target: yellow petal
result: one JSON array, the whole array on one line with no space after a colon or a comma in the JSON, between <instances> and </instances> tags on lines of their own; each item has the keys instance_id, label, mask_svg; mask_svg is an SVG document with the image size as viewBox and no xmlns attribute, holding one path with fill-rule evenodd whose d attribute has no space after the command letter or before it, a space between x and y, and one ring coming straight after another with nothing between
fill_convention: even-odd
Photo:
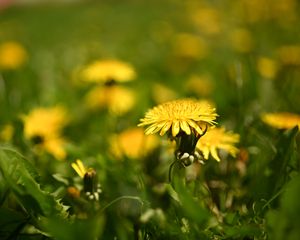
<instances>
[{"instance_id":1,"label":"yellow petal","mask_svg":"<svg viewBox=\"0 0 300 240\"><path fill-rule=\"evenodd\" d=\"M186 121L180 121L180 128L188 135L192 134L191 133L190 127L189 126Z\"/></svg>"},{"instance_id":2,"label":"yellow petal","mask_svg":"<svg viewBox=\"0 0 300 240\"><path fill-rule=\"evenodd\" d=\"M195 122L191 120L187 120L187 123L193 128L201 135L203 134L203 132L201 128L196 124L198 123L195 123Z\"/></svg>"},{"instance_id":3,"label":"yellow petal","mask_svg":"<svg viewBox=\"0 0 300 240\"><path fill-rule=\"evenodd\" d=\"M72 167L81 178L85 177L84 176L84 175L81 171L80 169L76 163L72 163L71 165Z\"/></svg>"},{"instance_id":4,"label":"yellow petal","mask_svg":"<svg viewBox=\"0 0 300 240\"><path fill-rule=\"evenodd\" d=\"M163 136L170 128L172 124L172 122L168 121L170 122L166 122L164 126L162 128L160 132L160 135Z\"/></svg>"},{"instance_id":5,"label":"yellow petal","mask_svg":"<svg viewBox=\"0 0 300 240\"><path fill-rule=\"evenodd\" d=\"M208 160L209 156L209 151L208 147L203 147L202 149L201 147L202 154L203 152L204 159Z\"/></svg>"},{"instance_id":6,"label":"yellow petal","mask_svg":"<svg viewBox=\"0 0 300 240\"><path fill-rule=\"evenodd\" d=\"M179 121L175 120L173 123L172 128L172 134L174 138L177 134L178 134L180 130Z\"/></svg>"},{"instance_id":7,"label":"yellow petal","mask_svg":"<svg viewBox=\"0 0 300 240\"><path fill-rule=\"evenodd\" d=\"M86 170L81 160L77 159L76 162L78 166L81 171L81 172L85 174L86 172Z\"/></svg>"},{"instance_id":8,"label":"yellow petal","mask_svg":"<svg viewBox=\"0 0 300 240\"><path fill-rule=\"evenodd\" d=\"M145 133L146 135L153 134L159 131L159 127L158 129L157 124L153 124L145 130Z\"/></svg>"},{"instance_id":9,"label":"yellow petal","mask_svg":"<svg viewBox=\"0 0 300 240\"><path fill-rule=\"evenodd\" d=\"M214 147L210 149L212 157L219 162L220 160L219 155L218 157L217 149Z\"/></svg>"}]
</instances>

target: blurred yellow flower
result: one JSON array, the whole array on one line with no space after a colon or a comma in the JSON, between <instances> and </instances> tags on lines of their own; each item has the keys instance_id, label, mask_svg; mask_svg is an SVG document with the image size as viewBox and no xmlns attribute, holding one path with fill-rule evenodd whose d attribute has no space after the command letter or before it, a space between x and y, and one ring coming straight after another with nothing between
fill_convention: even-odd
<instances>
[{"instance_id":1,"label":"blurred yellow flower","mask_svg":"<svg viewBox=\"0 0 300 240\"><path fill-rule=\"evenodd\" d=\"M153 90L152 92L153 98L156 103L162 103L167 101L174 100L177 96L176 92L169 88L164 85L157 83L156 82L153 86Z\"/></svg>"},{"instance_id":2,"label":"blurred yellow flower","mask_svg":"<svg viewBox=\"0 0 300 240\"><path fill-rule=\"evenodd\" d=\"M209 75L192 75L187 81L185 86L188 91L194 93L198 96L205 97L209 96L212 93L213 89L213 83Z\"/></svg>"},{"instance_id":3,"label":"blurred yellow flower","mask_svg":"<svg viewBox=\"0 0 300 240\"><path fill-rule=\"evenodd\" d=\"M200 138L197 143L196 148L201 151L204 157L204 159L208 160L210 153L214 159L220 162L220 158L218 154L218 150L223 150L227 152L232 156L235 157L239 150L233 145L239 142L239 136L240 135L229 132L225 132L225 130L222 126L222 128L212 128L207 131L205 135Z\"/></svg>"},{"instance_id":4,"label":"blurred yellow flower","mask_svg":"<svg viewBox=\"0 0 300 240\"><path fill-rule=\"evenodd\" d=\"M48 136L56 136L60 134L60 132L67 123L68 119L66 110L60 106L54 106L56 107L44 108L40 107L32 110L28 115L22 115L22 119L24 122L24 133L25 137L29 139L33 137L39 136L43 137Z\"/></svg>"},{"instance_id":5,"label":"blurred yellow flower","mask_svg":"<svg viewBox=\"0 0 300 240\"><path fill-rule=\"evenodd\" d=\"M85 101L88 107L92 110L96 110L106 108L112 113L117 115L121 115L127 112L132 109L135 104L135 100L136 98L135 93L131 90L127 88L116 85L111 86L106 86L94 87L86 96Z\"/></svg>"},{"instance_id":6,"label":"blurred yellow flower","mask_svg":"<svg viewBox=\"0 0 300 240\"><path fill-rule=\"evenodd\" d=\"M87 172L87 171L84 165L80 159L77 159L76 162L71 164L72 167L81 178L84 178L84 176Z\"/></svg>"},{"instance_id":7,"label":"blurred yellow flower","mask_svg":"<svg viewBox=\"0 0 300 240\"><path fill-rule=\"evenodd\" d=\"M276 75L278 68L277 63L273 60L269 58L265 57L260 57L257 62L257 69L261 76L268 79L273 79Z\"/></svg>"},{"instance_id":8,"label":"blurred yellow flower","mask_svg":"<svg viewBox=\"0 0 300 240\"><path fill-rule=\"evenodd\" d=\"M244 16L246 16L247 20L252 23L268 20L277 20L281 23L289 22L295 20L297 13L296 11L297 7L297 0L250 0L252 1L246 0L241 1L242 5L240 6L239 11L245 11Z\"/></svg>"},{"instance_id":9,"label":"blurred yellow flower","mask_svg":"<svg viewBox=\"0 0 300 240\"><path fill-rule=\"evenodd\" d=\"M130 158L137 159L144 156L148 153L152 151L158 144L158 140L156 136L152 135L148 136L144 135L144 133L142 129L138 128L132 128L124 131L112 137L110 141L111 145L111 150L112 154L118 158L121 158L122 156L126 156Z\"/></svg>"},{"instance_id":10,"label":"blurred yellow flower","mask_svg":"<svg viewBox=\"0 0 300 240\"><path fill-rule=\"evenodd\" d=\"M196 59L202 59L207 56L208 52L208 47L205 41L200 37L196 35L185 33L181 33L176 36L173 43L173 53L178 57Z\"/></svg>"},{"instance_id":11,"label":"blurred yellow flower","mask_svg":"<svg viewBox=\"0 0 300 240\"><path fill-rule=\"evenodd\" d=\"M5 42L1 44L0 45L0 69L16 69L23 65L27 59L27 53L24 47L20 44L16 42L10 41L9 42Z\"/></svg>"},{"instance_id":12,"label":"blurred yellow flower","mask_svg":"<svg viewBox=\"0 0 300 240\"><path fill-rule=\"evenodd\" d=\"M202 7L195 10L194 9L191 15L192 20L197 27L199 31L203 32L203 33L211 35L220 33L222 28L221 21L221 17L220 13L217 9L208 7Z\"/></svg>"},{"instance_id":13,"label":"blurred yellow flower","mask_svg":"<svg viewBox=\"0 0 300 240\"><path fill-rule=\"evenodd\" d=\"M13 136L14 132L14 128L11 124L8 124L4 125L0 131L0 140L1 140L5 142L7 142L11 140Z\"/></svg>"},{"instance_id":14,"label":"blurred yellow flower","mask_svg":"<svg viewBox=\"0 0 300 240\"><path fill-rule=\"evenodd\" d=\"M237 51L237 52L244 53L250 52L253 48L254 47L254 43L252 35L250 31L246 29L242 28L239 28L234 30L230 33L229 40L230 38L230 43L233 49Z\"/></svg>"},{"instance_id":15,"label":"blurred yellow flower","mask_svg":"<svg viewBox=\"0 0 300 240\"><path fill-rule=\"evenodd\" d=\"M67 154L65 150L65 146L67 142L62 138L58 136L56 138L55 136L49 137L46 136L43 141L43 142L37 146L43 149L47 152L53 155L56 159L61 160L65 159Z\"/></svg>"},{"instance_id":16,"label":"blurred yellow flower","mask_svg":"<svg viewBox=\"0 0 300 240\"><path fill-rule=\"evenodd\" d=\"M278 49L278 55L279 59L283 65L300 66L300 45L286 45L288 46L283 46Z\"/></svg>"},{"instance_id":17,"label":"blurred yellow flower","mask_svg":"<svg viewBox=\"0 0 300 240\"><path fill-rule=\"evenodd\" d=\"M172 136L175 137L181 131L182 131L189 135L193 132L193 133L202 135L206 130L207 126L215 124L215 120L217 116L214 108L206 101L201 101L193 99L182 99L178 100L174 100L169 102L163 103L149 110L148 111L143 119L139 120L142 122L137 126L143 126L150 125L145 131L146 134L153 134L159 132L161 136L170 130L172 132Z\"/></svg>"},{"instance_id":18,"label":"blurred yellow flower","mask_svg":"<svg viewBox=\"0 0 300 240\"><path fill-rule=\"evenodd\" d=\"M261 119L267 124L275 128L280 129L288 129L292 128L296 126L300 127L300 115L292 113L286 112L280 112L276 113L266 113L262 114Z\"/></svg>"},{"instance_id":19,"label":"blurred yellow flower","mask_svg":"<svg viewBox=\"0 0 300 240\"><path fill-rule=\"evenodd\" d=\"M100 61L96 61L85 67L82 71L82 79L88 82L103 82L103 83L112 81L121 82L125 82L133 80L136 76L136 72L135 71L131 65L117 60L104 60Z\"/></svg>"},{"instance_id":20,"label":"blurred yellow flower","mask_svg":"<svg viewBox=\"0 0 300 240\"><path fill-rule=\"evenodd\" d=\"M60 160L64 159L66 157L66 153L64 149L64 146L67 142L60 136L62 128L67 124L68 120L66 111L63 107L57 106L56 107L44 108L37 108L32 110L28 115L24 115L21 117L24 123L24 134L25 138L33 141L37 145L37 149L42 149L51 154L56 158Z\"/></svg>"}]
</instances>

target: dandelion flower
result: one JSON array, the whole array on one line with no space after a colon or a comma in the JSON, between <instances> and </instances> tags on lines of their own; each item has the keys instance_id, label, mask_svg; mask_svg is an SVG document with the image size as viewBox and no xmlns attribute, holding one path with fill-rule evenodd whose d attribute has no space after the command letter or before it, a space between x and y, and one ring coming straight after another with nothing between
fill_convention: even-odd
<instances>
[{"instance_id":1,"label":"dandelion flower","mask_svg":"<svg viewBox=\"0 0 300 240\"><path fill-rule=\"evenodd\" d=\"M207 131L205 135L200 138L197 143L196 147L203 155L206 160L208 159L210 154L211 154L214 159L220 162L220 158L218 154L218 150L223 150L227 152L234 157L235 157L239 150L233 145L239 142L239 135L230 132L226 132L224 128L212 128Z\"/></svg>"},{"instance_id":2,"label":"dandelion flower","mask_svg":"<svg viewBox=\"0 0 300 240\"><path fill-rule=\"evenodd\" d=\"M300 115L292 113L286 112L280 112L276 113L266 113L261 116L261 119L267 124L275 128L280 129L288 129L292 128L296 126L300 127Z\"/></svg>"},{"instance_id":3,"label":"dandelion flower","mask_svg":"<svg viewBox=\"0 0 300 240\"><path fill-rule=\"evenodd\" d=\"M14 130L15 130L12 124L7 124L5 125L4 125L2 129L0 131L0 141L8 142L9 141L13 138Z\"/></svg>"},{"instance_id":4,"label":"dandelion flower","mask_svg":"<svg viewBox=\"0 0 300 240\"><path fill-rule=\"evenodd\" d=\"M121 115L128 112L135 104L135 93L131 90L127 88L115 85L113 86L102 86L93 88L86 96L85 101L88 107L92 110L107 108L110 112L117 115Z\"/></svg>"},{"instance_id":5,"label":"dandelion flower","mask_svg":"<svg viewBox=\"0 0 300 240\"><path fill-rule=\"evenodd\" d=\"M290 66L299 66L300 64L300 45L287 45L280 47L277 51L279 60L280 60L283 65Z\"/></svg>"},{"instance_id":6,"label":"dandelion flower","mask_svg":"<svg viewBox=\"0 0 300 240\"><path fill-rule=\"evenodd\" d=\"M145 118L139 120L142 122L137 126L143 126L150 125L145 131L146 134L153 134L158 132L162 136L167 132L171 131L173 137L176 137L181 131L190 136L192 132L197 135L201 135L206 131L207 126L214 125L217 115L214 108L206 101L200 101L192 99L181 99L164 103L157 106L151 109L146 113Z\"/></svg>"},{"instance_id":7,"label":"dandelion flower","mask_svg":"<svg viewBox=\"0 0 300 240\"><path fill-rule=\"evenodd\" d=\"M130 128L112 137L110 143L111 141L111 151L116 157L120 158L125 155L126 156L130 158L136 159L140 157L142 157L146 154L152 151L158 144L158 140L155 136L151 135L149 136L145 136L142 129L138 128Z\"/></svg>"},{"instance_id":8,"label":"dandelion flower","mask_svg":"<svg viewBox=\"0 0 300 240\"><path fill-rule=\"evenodd\" d=\"M68 122L67 114L64 108L57 106L58 107L44 108L38 108L34 109L27 115L21 116L24 123L24 134L25 138L31 140L35 143L37 147L36 149L43 149L47 152L51 154L57 159L61 160L66 157L66 153L64 149L66 142L61 136L61 132L63 128Z\"/></svg>"},{"instance_id":9,"label":"dandelion flower","mask_svg":"<svg viewBox=\"0 0 300 240\"><path fill-rule=\"evenodd\" d=\"M115 60L104 60L102 61L96 61L86 67L82 70L82 76L85 81L90 82L98 82L96 83L103 82L115 81L118 82L125 82L130 81L134 79L136 75L135 71L131 65L124 62L119 61Z\"/></svg>"},{"instance_id":10,"label":"dandelion flower","mask_svg":"<svg viewBox=\"0 0 300 240\"><path fill-rule=\"evenodd\" d=\"M101 187L101 186L98 182L96 171L92 168L88 168L88 170L84 165L81 160L77 159L76 162L71 164L72 167L75 171L83 180L83 191L85 192L85 196L90 200L94 200L98 201L99 199L99 194L102 192Z\"/></svg>"},{"instance_id":11,"label":"dandelion flower","mask_svg":"<svg viewBox=\"0 0 300 240\"><path fill-rule=\"evenodd\" d=\"M278 68L277 63L273 60L269 58L265 57L262 57L258 59L257 64L257 69L260 74L265 78L269 79L273 79L276 75Z\"/></svg>"},{"instance_id":12,"label":"dandelion flower","mask_svg":"<svg viewBox=\"0 0 300 240\"><path fill-rule=\"evenodd\" d=\"M37 136L51 136L59 134L62 129L68 121L67 114L64 108L59 106L54 106L56 107L44 108L42 107L34 109L27 115L22 116L24 123L24 134L26 138L31 138Z\"/></svg>"},{"instance_id":13,"label":"dandelion flower","mask_svg":"<svg viewBox=\"0 0 300 240\"><path fill-rule=\"evenodd\" d=\"M20 44L16 42L10 41L12 42L6 42L1 44L0 47L0 69L16 69L21 66L23 65L27 58L27 53L23 46Z\"/></svg>"},{"instance_id":14,"label":"dandelion flower","mask_svg":"<svg viewBox=\"0 0 300 240\"><path fill-rule=\"evenodd\" d=\"M72 167L81 178L84 178L84 174L85 175L87 171L84 165L81 160L77 159L76 162L71 164Z\"/></svg>"},{"instance_id":15,"label":"dandelion flower","mask_svg":"<svg viewBox=\"0 0 300 240\"><path fill-rule=\"evenodd\" d=\"M229 37L232 48L238 52L242 53L246 53L250 52L253 48L254 44L254 41L252 35L250 31L244 28L239 28L237 29L236 29L231 32Z\"/></svg>"}]
</instances>

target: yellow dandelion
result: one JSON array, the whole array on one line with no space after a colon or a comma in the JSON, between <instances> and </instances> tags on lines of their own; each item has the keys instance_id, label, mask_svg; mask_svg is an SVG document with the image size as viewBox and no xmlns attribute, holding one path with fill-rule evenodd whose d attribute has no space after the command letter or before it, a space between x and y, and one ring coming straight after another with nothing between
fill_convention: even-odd
<instances>
[{"instance_id":1,"label":"yellow dandelion","mask_svg":"<svg viewBox=\"0 0 300 240\"><path fill-rule=\"evenodd\" d=\"M51 138L46 138L42 140L44 141L40 143L40 147L52 155L58 160L63 160L65 159L67 154L65 148L66 142L63 138L59 137L49 137Z\"/></svg>"},{"instance_id":2,"label":"yellow dandelion","mask_svg":"<svg viewBox=\"0 0 300 240\"><path fill-rule=\"evenodd\" d=\"M82 74L83 80L87 81L88 82L108 82L112 81L121 82L125 82L133 80L136 76L136 72L135 71L131 65L124 62L119 61L115 60L104 60L102 61L96 61L91 64L87 66L82 70Z\"/></svg>"},{"instance_id":3,"label":"yellow dandelion","mask_svg":"<svg viewBox=\"0 0 300 240\"><path fill-rule=\"evenodd\" d=\"M151 135L149 136L145 136L143 130L139 128L130 128L112 137L110 142L111 144L111 150L112 154L118 158L121 158L122 156L126 156L130 158L137 159L144 156L148 153L152 151L158 144L158 140L155 136Z\"/></svg>"},{"instance_id":4,"label":"yellow dandelion","mask_svg":"<svg viewBox=\"0 0 300 240\"><path fill-rule=\"evenodd\" d=\"M152 94L153 98L156 103L161 103L172 100L176 99L177 95L177 93L173 90L164 85L163 85L159 83L155 83L153 86L153 89Z\"/></svg>"},{"instance_id":5,"label":"yellow dandelion","mask_svg":"<svg viewBox=\"0 0 300 240\"><path fill-rule=\"evenodd\" d=\"M53 155L56 159L61 160L65 159L66 155L65 147L66 141L61 137L61 133L62 129L68 121L66 110L64 108L57 106L58 107L44 108L38 108L34 109L27 115L23 115L22 119L24 123L24 134L25 138L31 140L36 145L35 149L39 152L43 150Z\"/></svg>"},{"instance_id":6,"label":"yellow dandelion","mask_svg":"<svg viewBox=\"0 0 300 240\"><path fill-rule=\"evenodd\" d=\"M265 57L262 57L258 59L257 64L257 69L259 73L260 73L262 77L269 79L273 79L276 75L278 68L277 63L273 60L269 58Z\"/></svg>"},{"instance_id":7,"label":"yellow dandelion","mask_svg":"<svg viewBox=\"0 0 300 240\"><path fill-rule=\"evenodd\" d=\"M220 162L220 158L218 154L218 150L223 150L227 152L234 157L235 157L239 150L233 145L239 142L239 136L240 135L229 132L225 132L225 128L212 128L207 131L205 135L200 138L197 143L196 148L201 152L202 152L204 159L208 160L210 153L214 159Z\"/></svg>"},{"instance_id":8,"label":"yellow dandelion","mask_svg":"<svg viewBox=\"0 0 300 240\"><path fill-rule=\"evenodd\" d=\"M229 37L232 48L238 52L242 53L246 53L251 51L252 50L254 45L254 41L251 32L248 30L243 28L239 28L237 29L236 29L231 32Z\"/></svg>"},{"instance_id":9,"label":"yellow dandelion","mask_svg":"<svg viewBox=\"0 0 300 240\"><path fill-rule=\"evenodd\" d=\"M4 140L2 141L6 142L10 141L13 137L14 131L14 126L13 128L12 124L7 124L3 126L3 127L0 131L0 140Z\"/></svg>"},{"instance_id":10,"label":"yellow dandelion","mask_svg":"<svg viewBox=\"0 0 300 240\"><path fill-rule=\"evenodd\" d=\"M205 74L203 75L194 75L190 77L186 83L186 84L185 88L190 92L197 94L197 96L207 97L208 96L212 93L214 87L213 83L211 79L211 76Z\"/></svg>"},{"instance_id":11,"label":"yellow dandelion","mask_svg":"<svg viewBox=\"0 0 300 240\"><path fill-rule=\"evenodd\" d=\"M201 101L193 99L182 99L178 100L175 100L161 104L151 109L146 113L145 118L141 119L141 123L137 126L143 126L150 125L145 132L147 134L153 134L158 132L161 136L170 130L172 132L172 136L175 137L181 131L185 132L187 135L191 135L192 132L197 135L201 135L205 133L207 126L215 124L215 120L217 116L214 108L206 101Z\"/></svg>"},{"instance_id":12,"label":"yellow dandelion","mask_svg":"<svg viewBox=\"0 0 300 240\"><path fill-rule=\"evenodd\" d=\"M196 35L185 33L181 33L176 36L174 40L173 47L173 51L176 56L184 58L193 59L202 59L206 57L208 53L208 47L206 42L200 37Z\"/></svg>"},{"instance_id":13,"label":"yellow dandelion","mask_svg":"<svg viewBox=\"0 0 300 240\"><path fill-rule=\"evenodd\" d=\"M210 35L214 35L220 33L222 28L221 19L221 15L218 9L207 7L201 7L193 11L191 15L192 20L199 30L204 33Z\"/></svg>"},{"instance_id":14,"label":"yellow dandelion","mask_svg":"<svg viewBox=\"0 0 300 240\"><path fill-rule=\"evenodd\" d=\"M87 172L87 171L84 165L80 159L77 159L76 162L71 164L72 167L81 178L85 178L84 177Z\"/></svg>"},{"instance_id":15,"label":"yellow dandelion","mask_svg":"<svg viewBox=\"0 0 300 240\"><path fill-rule=\"evenodd\" d=\"M0 47L0 69L16 69L24 64L27 59L27 53L23 46L20 44L16 42L10 41L11 42L6 42L1 44Z\"/></svg>"},{"instance_id":16,"label":"yellow dandelion","mask_svg":"<svg viewBox=\"0 0 300 240\"><path fill-rule=\"evenodd\" d=\"M59 135L63 127L67 124L68 120L67 114L65 108L58 106L54 106L56 107L44 108L42 107L34 109L27 115L22 115L22 119L24 123L24 133L25 137L29 139L33 137L40 136L42 137L55 136Z\"/></svg>"},{"instance_id":17,"label":"yellow dandelion","mask_svg":"<svg viewBox=\"0 0 300 240\"><path fill-rule=\"evenodd\" d=\"M100 109L107 108L112 114L121 115L127 112L132 109L135 104L135 93L131 90L127 88L115 85L111 86L102 86L93 88L86 96L85 101L88 107L92 110L96 110Z\"/></svg>"},{"instance_id":18,"label":"yellow dandelion","mask_svg":"<svg viewBox=\"0 0 300 240\"><path fill-rule=\"evenodd\" d=\"M292 113L286 112L280 112L276 113L268 113L262 114L261 119L267 124L275 128L280 129L288 129L292 128L296 126L300 127L300 115Z\"/></svg>"},{"instance_id":19,"label":"yellow dandelion","mask_svg":"<svg viewBox=\"0 0 300 240\"><path fill-rule=\"evenodd\" d=\"M286 45L288 46L283 46L278 49L278 57L282 64L284 65L295 66L299 66L300 64L300 45Z\"/></svg>"}]
</instances>

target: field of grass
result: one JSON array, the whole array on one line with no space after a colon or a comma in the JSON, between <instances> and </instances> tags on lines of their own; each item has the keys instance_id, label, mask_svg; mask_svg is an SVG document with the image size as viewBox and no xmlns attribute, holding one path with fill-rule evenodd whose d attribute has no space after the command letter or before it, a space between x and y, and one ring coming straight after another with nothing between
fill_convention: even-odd
<instances>
[{"instance_id":1,"label":"field of grass","mask_svg":"<svg viewBox=\"0 0 300 240\"><path fill-rule=\"evenodd\" d=\"M138 240L175 239L243 239L298 240L300 236L299 224L300 218L299 134L300 120L300 3L296 0L212 0L95 1L65 3L58 1L45 3L4 5L0 2L0 239L38 240L43 239L73 240L78 239L134 239Z\"/></svg>"}]
</instances>

